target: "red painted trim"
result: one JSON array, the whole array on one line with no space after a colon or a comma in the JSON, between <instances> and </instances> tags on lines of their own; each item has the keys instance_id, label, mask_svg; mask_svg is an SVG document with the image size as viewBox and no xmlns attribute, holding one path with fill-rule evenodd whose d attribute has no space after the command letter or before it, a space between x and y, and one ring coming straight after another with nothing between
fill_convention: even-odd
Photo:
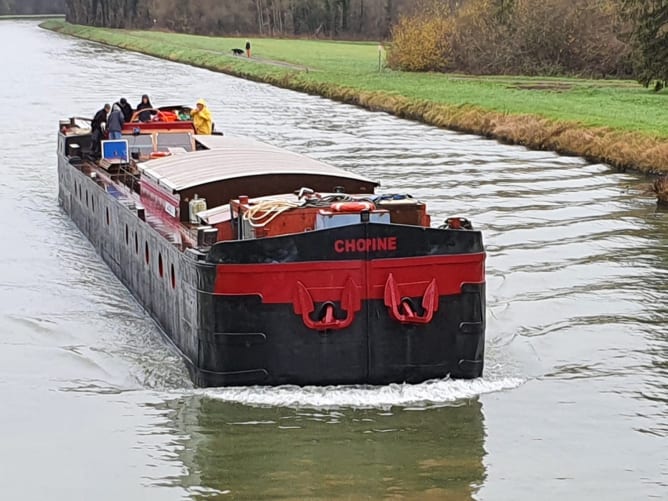
<instances>
[{"instance_id":1,"label":"red painted trim","mask_svg":"<svg viewBox=\"0 0 668 501\"><path fill-rule=\"evenodd\" d=\"M315 302L339 301L349 279L357 286L361 299L383 299L386 283L391 272L401 296L421 297L431 282L435 280L440 296L459 294L464 283L485 283L485 253L475 254L430 256L368 260L345 260L321 262L278 263L270 264L226 264L217 266L214 293L224 295L260 295L264 303L273 304L293 303L298 282L303 284Z\"/></svg>"},{"instance_id":2,"label":"red painted trim","mask_svg":"<svg viewBox=\"0 0 668 501\"><path fill-rule=\"evenodd\" d=\"M194 126L192 121L176 121L174 122L129 122L124 124L122 131L124 133L129 134L133 133L134 129L137 128L143 133L148 133L156 131L163 132L173 130L194 132Z\"/></svg>"},{"instance_id":3,"label":"red painted trim","mask_svg":"<svg viewBox=\"0 0 668 501\"><path fill-rule=\"evenodd\" d=\"M176 211L178 212L180 205L180 199L163 190L147 179L141 179L140 184L141 198L147 197L153 199L158 199L158 201L170 203L170 205L174 206Z\"/></svg>"}]
</instances>

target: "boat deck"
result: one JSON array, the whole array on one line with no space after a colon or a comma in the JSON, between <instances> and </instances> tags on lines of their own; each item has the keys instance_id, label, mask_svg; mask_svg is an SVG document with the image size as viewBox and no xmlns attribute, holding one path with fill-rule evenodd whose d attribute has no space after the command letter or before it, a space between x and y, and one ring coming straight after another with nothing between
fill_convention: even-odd
<instances>
[{"instance_id":1,"label":"boat deck","mask_svg":"<svg viewBox=\"0 0 668 501\"><path fill-rule=\"evenodd\" d=\"M84 161L78 168L85 174L91 176L95 174L97 184L110 194L120 203L128 207L136 207L140 213L143 208L143 219L164 238L176 246L182 251L188 248L195 247L197 239L196 229L197 225L176 221L165 213L164 208L141 197L139 193L130 188L126 182L138 182L133 172L125 172L117 167L109 170L93 161Z\"/></svg>"}]
</instances>

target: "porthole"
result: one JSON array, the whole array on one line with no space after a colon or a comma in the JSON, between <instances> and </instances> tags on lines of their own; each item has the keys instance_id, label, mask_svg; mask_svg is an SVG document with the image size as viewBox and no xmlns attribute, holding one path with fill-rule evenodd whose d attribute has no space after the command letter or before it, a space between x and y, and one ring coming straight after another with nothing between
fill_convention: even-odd
<instances>
[{"instance_id":1,"label":"porthole","mask_svg":"<svg viewBox=\"0 0 668 501\"><path fill-rule=\"evenodd\" d=\"M161 253L159 253L158 264L158 269L160 278L161 277L165 276L164 275L163 261Z\"/></svg>"},{"instance_id":2,"label":"porthole","mask_svg":"<svg viewBox=\"0 0 668 501\"><path fill-rule=\"evenodd\" d=\"M150 256L148 242L146 242L145 245L145 260L146 264L149 264L150 262Z\"/></svg>"},{"instance_id":3,"label":"porthole","mask_svg":"<svg viewBox=\"0 0 668 501\"><path fill-rule=\"evenodd\" d=\"M135 236L134 234L135 240L135 249L137 255L139 252L139 246L137 233L135 231Z\"/></svg>"},{"instance_id":4,"label":"porthole","mask_svg":"<svg viewBox=\"0 0 668 501\"><path fill-rule=\"evenodd\" d=\"M108 207L107 207L105 212L106 224L109 225L110 225L110 216Z\"/></svg>"},{"instance_id":5,"label":"porthole","mask_svg":"<svg viewBox=\"0 0 668 501\"><path fill-rule=\"evenodd\" d=\"M172 264L170 268L171 284L174 289L176 288L176 281L174 265Z\"/></svg>"},{"instance_id":6,"label":"porthole","mask_svg":"<svg viewBox=\"0 0 668 501\"><path fill-rule=\"evenodd\" d=\"M129 243L129 229L127 223L125 226L125 237L126 245L130 244Z\"/></svg>"}]
</instances>

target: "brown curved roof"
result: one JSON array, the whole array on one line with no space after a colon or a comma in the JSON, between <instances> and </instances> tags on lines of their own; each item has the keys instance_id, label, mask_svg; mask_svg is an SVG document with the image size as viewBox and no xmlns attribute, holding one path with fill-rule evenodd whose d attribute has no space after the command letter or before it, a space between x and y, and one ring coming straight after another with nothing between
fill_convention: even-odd
<instances>
[{"instance_id":1,"label":"brown curved roof","mask_svg":"<svg viewBox=\"0 0 668 501\"><path fill-rule=\"evenodd\" d=\"M152 160L139 164L140 172L172 192L179 192L186 189L229 179L236 179L246 177L274 175L313 175L349 179L376 186L378 183L359 175L332 166L314 159L270 145L249 139L224 136L194 136L197 142L210 149L180 154Z\"/></svg>"}]
</instances>

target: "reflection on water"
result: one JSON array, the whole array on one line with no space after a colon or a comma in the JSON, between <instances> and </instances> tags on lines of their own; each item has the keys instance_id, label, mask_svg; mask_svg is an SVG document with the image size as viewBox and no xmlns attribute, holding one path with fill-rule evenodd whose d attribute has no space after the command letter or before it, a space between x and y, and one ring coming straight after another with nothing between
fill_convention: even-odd
<instances>
[{"instance_id":1,"label":"reflection on water","mask_svg":"<svg viewBox=\"0 0 668 501\"><path fill-rule=\"evenodd\" d=\"M478 399L465 400L454 406L426 409L402 410L321 410L273 408L251 408L196 395L174 399L154 406L166 417L164 432L175 439L174 446L188 473L170 481L186 487L195 495L202 485L209 487L202 497L212 493L228 493L234 499L366 499L471 500L485 479L483 414Z\"/></svg>"},{"instance_id":2,"label":"reflection on water","mask_svg":"<svg viewBox=\"0 0 668 501\"><path fill-rule=\"evenodd\" d=\"M0 356L0 428L6 431L0 453L0 499L84 499L107 500L220 498L353 499L663 499L668 489L665 445L668 423L668 214L630 189L644 179L583 161L441 130L304 95L125 52L39 30L34 23L0 22L0 63L9 70L0 74L1 149L0 154ZM105 103L124 96L134 104L144 92L157 104L191 103L207 97L217 123L227 134L254 137L380 180L384 192L411 193L429 203L435 224L452 215L466 216L483 231L488 251L488 314L485 379L375 388L193 390L181 361L167 346L156 327L58 207L56 197L55 126L67 115L90 116Z\"/></svg>"}]
</instances>

